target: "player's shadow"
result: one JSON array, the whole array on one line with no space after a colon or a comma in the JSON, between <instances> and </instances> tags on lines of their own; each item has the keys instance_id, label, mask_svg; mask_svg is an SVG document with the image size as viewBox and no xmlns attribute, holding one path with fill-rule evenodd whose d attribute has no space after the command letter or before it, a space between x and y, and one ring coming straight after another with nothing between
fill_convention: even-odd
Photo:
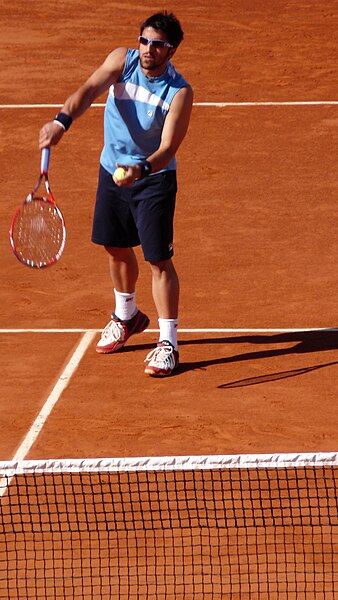
<instances>
[{"instance_id":1,"label":"player's shadow","mask_svg":"<svg viewBox=\"0 0 338 600\"><path fill-rule=\"evenodd\" d=\"M196 340L192 343L197 344L231 344L235 345L243 343L248 344L265 345L287 345L288 347L281 347L247 352L219 358L196 362L184 363L180 366L179 372L182 372L197 369L203 369L213 365L265 359L278 356L283 356L297 354L307 354L333 350L338 348L338 329L326 329L320 330L284 333L271 335L248 335ZM338 364L338 360L324 364L321 363L298 369L294 369L226 383L218 386L219 389L224 389L254 385L280 379L302 375L311 371ZM181 344L190 343L182 341ZM290 348L288 345L294 342Z\"/></svg>"},{"instance_id":2,"label":"player's shadow","mask_svg":"<svg viewBox=\"0 0 338 600\"><path fill-rule=\"evenodd\" d=\"M199 361L182 363L176 373L178 375L187 371L209 368L208 366L264 359L279 356L298 354L309 354L338 349L338 329L332 329L320 330L284 333L271 335L247 335L209 338L190 341L181 341L180 345L220 344L229 345L247 344L280 346L282 343L282 347L258 350L238 354ZM338 364L338 360L324 364L320 363L299 369L294 369L226 383L217 387L220 389L225 389L253 385L286 378L302 375L311 371ZM294 346L288 346L294 342Z\"/></svg>"},{"instance_id":3,"label":"player's shadow","mask_svg":"<svg viewBox=\"0 0 338 600\"><path fill-rule=\"evenodd\" d=\"M211 366L256 360L260 360L273 357L297 354L309 354L338 349L338 329L324 329L309 331L291 332L268 335L257 334L235 335L223 337L204 338L178 341L180 348L185 346L210 345L231 345L235 346L244 344L280 346L274 348L258 350L220 357L188 362L181 362L177 370L172 373L171 377L181 375L186 372L206 369ZM302 375L309 372L338 364L338 360L333 362L316 364L305 367L226 383L218 386L219 389L224 389L254 385L271 381ZM123 352L135 350L149 351L153 348L154 344L143 344L124 347ZM289 347L291 343L295 344Z\"/></svg>"}]
</instances>

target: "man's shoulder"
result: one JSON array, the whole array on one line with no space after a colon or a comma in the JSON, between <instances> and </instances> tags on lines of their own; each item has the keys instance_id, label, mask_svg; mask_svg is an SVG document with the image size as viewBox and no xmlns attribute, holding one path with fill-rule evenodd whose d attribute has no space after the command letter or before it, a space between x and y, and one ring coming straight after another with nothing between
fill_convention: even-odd
<instances>
[{"instance_id":1,"label":"man's shoulder","mask_svg":"<svg viewBox=\"0 0 338 600\"><path fill-rule=\"evenodd\" d=\"M105 69L113 73L122 72L124 68L128 49L124 47L117 47L108 54L103 65Z\"/></svg>"}]
</instances>

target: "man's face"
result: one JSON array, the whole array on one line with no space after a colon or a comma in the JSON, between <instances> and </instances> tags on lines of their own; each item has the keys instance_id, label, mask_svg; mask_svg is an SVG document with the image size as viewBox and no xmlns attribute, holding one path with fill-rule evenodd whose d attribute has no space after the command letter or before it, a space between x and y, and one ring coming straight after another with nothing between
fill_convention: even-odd
<instances>
[{"instance_id":1,"label":"man's face","mask_svg":"<svg viewBox=\"0 0 338 600\"><path fill-rule=\"evenodd\" d=\"M165 33L159 30L156 30L151 27L147 27L142 31L141 40L139 43L140 63L142 68L147 71L150 71L152 76L162 73L167 63L175 51L175 49L165 45L162 46L150 43L146 44L147 40L153 40L162 41L168 43L168 41Z\"/></svg>"}]
</instances>

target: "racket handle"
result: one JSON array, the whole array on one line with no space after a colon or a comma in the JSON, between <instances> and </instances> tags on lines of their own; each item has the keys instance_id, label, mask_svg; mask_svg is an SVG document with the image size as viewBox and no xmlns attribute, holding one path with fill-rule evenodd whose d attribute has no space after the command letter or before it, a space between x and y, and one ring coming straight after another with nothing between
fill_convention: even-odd
<instances>
[{"instance_id":1,"label":"racket handle","mask_svg":"<svg viewBox=\"0 0 338 600\"><path fill-rule=\"evenodd\" d=\"M48 172L49 163L50 157L50 147L47 147L42 149L41 155L40 170L41 175L47 174Z\"/></svg>"}]
</instances>

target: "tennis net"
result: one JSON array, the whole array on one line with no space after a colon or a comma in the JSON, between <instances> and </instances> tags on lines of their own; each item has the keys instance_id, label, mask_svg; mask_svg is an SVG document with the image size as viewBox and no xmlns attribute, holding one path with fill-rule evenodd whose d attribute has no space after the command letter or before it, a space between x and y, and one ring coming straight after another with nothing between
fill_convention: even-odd
<instances>
[{"instance_id":1,"label":"tennis net","mask_svg":"<svg viewBox=\"0 0 338 600\"><path fill-rule=\"evenodd\" d=\"M338 520L337 475L338 455L334 453L305 454L169 457L154 458L28 461L0 463L0 599L85 599L150 600L317 599L333 600L338 597L338 549L337 528Z\"/></svg>"}]
</instances>

